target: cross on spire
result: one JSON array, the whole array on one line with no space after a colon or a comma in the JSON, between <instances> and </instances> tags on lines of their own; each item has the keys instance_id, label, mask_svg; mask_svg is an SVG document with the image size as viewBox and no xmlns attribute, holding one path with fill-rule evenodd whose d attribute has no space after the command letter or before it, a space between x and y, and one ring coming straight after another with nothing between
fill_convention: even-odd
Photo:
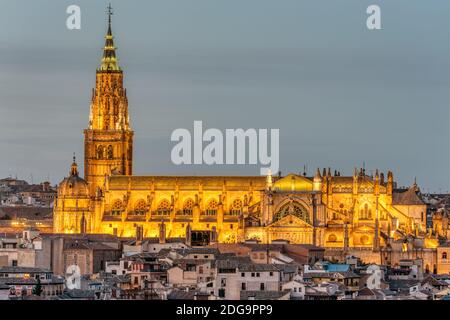
<instances>
[{"instance_id":1,"label":"cross on spire","mask_svg":"<svg viewBox=\"0 0 450 320\"><path fill-rule=\"evenodd\" d=\"M112 14L113 16L114 14L113 9L111 4L110 2L107 8L108 20L109 25L111 25Z\"/></svg>"}]
</instances>

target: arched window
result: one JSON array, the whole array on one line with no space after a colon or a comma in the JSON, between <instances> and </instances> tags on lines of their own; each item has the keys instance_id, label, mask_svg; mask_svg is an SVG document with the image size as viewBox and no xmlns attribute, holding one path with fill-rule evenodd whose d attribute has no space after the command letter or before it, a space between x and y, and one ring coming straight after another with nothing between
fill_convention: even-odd
<instances>
[{"instance_id":1,"label":"arched window","mask_svg":"<svg viewBox=\"0 0 450 320\"><path fill-rule=\"evenodd\" d=\"M303 220L308 223L310 223L310 220L308 210L299 203L297 202L291 202L282 206L274 216L274 220L276 221L281 219L286 216L291 215L293 215Z\"/></svg>"},{"instance_id":2,"label":"arched window","mask_svg":"<svg viewBox=\"0 0 450 320\"><path fill-rule=\"evenodd\" d=\"M98 160L104 159L104 146L100 145L97 147L96 156Z\"/></svg>"},{"instance_id":3,"label":"arched window","mask_svg":"<svg viewBox=\"0 0 450 320\"><path fill-rule=\"evenodd\" d=\"M447 252L443 252L442 255L442 259L446 260L447 258Z\"/></svg>"},{"instance_id":4,"label":"arched window","mask_svg":"<svg viewBox=\"0 0 450 320\"><path fill-rule=\"evenodd\" d=\"M161 216L165 216L170 215L170 204L168 200L164 199L159 204L157 208L156 214Z\"/></svg>"},{"instance_id":5,"label":"arched window","mask_svg":"<svg viewBox=\"0 0 450 320\"><path fill-rule=\"evenodd\" d=\"M111 145L109 145L107 149L107 158L109 159L113 159L113 146Z\"/></svg>"},{"instance_id":6,"label":"arched window","mask_svg":"<svg viewBox=\"0 0 450 320\"><path fill-rule=\"evenodd\" d=\"M184 215L192 215L193 213L193 209L195 204L193 200L190 198L188 198L188 199L184 201L182 213Z\"/></svg>"},{"instance_id":7,"label":"arched window","mask_svg":"<svg viewBox=\"0 0 450 320\"><path fill-rule=\"evenodd\" d=\"M337 238L335 234L330 234L328 237L328 242L337 242Z\"/></svg>"},{"instance_id":8,"label":"arched window","mask_svg":"<svg viewBox=\"0 0 450 320\"><path fill-rule=\"evenodd\" d=\"M146 202L142 199L137 201L134 210L134 214L140 216L145 215L145 214L147 210Z\"/></svg>"},{"instance_id":9,"label":"arched window","mask_svg":"<svg viewBox=\"0 0 450 320\"><path fill-rule=\"evenodd\" d=\"M340 215L338 211L334 210L333 212L332 210L332 219L334 220L338 220L340 219Z\"/></svg>"},{"instance_id":10,"label":"arched window","mask_svg":"<svg viewBox=\"0 0 450 320\"><path fill-rule=\"evenodd\" d=\"M368 204L367 203L362 207L360 209L359 219L364 220L368 220L372 218L371 211Z\"/></svg>"},{"instance_id":11,"label":"arched window","mask_svg":"<svg viewBox=\"0 0 450 320\"><path fill-rule=\"evenodd\" d=\"M218 206L218 202L215 200L210 200L206 208L205 215L209 216L213 216L217 214Z\"/></svg>"},{"instance_id":12,"label":"arched window","mask_svg":"<svg viewBox=\"0 0 450 320\"><path fill-rule=\"evenodd\" d=\"M122 213L124 209L123 210L123 205L121 200L115 200L113 203L111 213L111 215L116 216L120 216Z\"/></svg>"},{"instance_id":13,"label":"arched window","mask_svg":"<svg viewBox=\"0 0 450 320\"><path fill-rule=\"evenodd\" d=\"M232 215L239 216L242 212L243 203L241 199L235 199L232 204L230 211L230 215Z\"/></svg>"}]
</instances>

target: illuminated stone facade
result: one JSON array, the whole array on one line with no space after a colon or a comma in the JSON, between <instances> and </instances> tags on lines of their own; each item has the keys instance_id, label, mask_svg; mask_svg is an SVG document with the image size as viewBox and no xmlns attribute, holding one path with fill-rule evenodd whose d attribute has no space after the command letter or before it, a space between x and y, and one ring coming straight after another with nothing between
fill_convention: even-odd
<instances>
[{"instance_id":1,"label":"illuminated stone facade","mask_svg":"<svg viewBox=\"0 0 450 320\"><path fill-rule=\"evenodd\" d=\"M79 177L75 160L68 177L60 185L54 211L54 233L102 233L115 234L122 237L160 237L162 242L167 238L185 238L188 243L194 241L193 235L202 232L209 235L209 240L230 243L253 239L265 242L282 239L295 243L313 244L330 248L364 248L376 250L385 245L389 239L398 239L408 234L426 235L426 206L420 199L417 186L413 185L408 191L396 192L393 172L388 172L387 179L377 170L373 176L367 175L364 169L355 170L353 175L344 177L338 172L332 175L330 169L316 172L313 177L291 174L283 177L207 176L132 176L133 137L128 114L128 102L123 83L123 72L118 65L111 28L109 23L102 63L96 74L96 85L93 93L88 127L85 131L85 181Z\"/></svg>"}]
</instances>

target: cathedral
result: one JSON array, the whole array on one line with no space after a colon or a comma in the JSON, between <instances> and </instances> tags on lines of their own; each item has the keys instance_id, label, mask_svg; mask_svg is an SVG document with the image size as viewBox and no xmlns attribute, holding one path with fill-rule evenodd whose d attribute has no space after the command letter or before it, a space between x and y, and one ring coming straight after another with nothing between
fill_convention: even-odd
<instances>
[{"instance_id":1,"label":"cathedral","mask_svg":"<svg viewBox=\"0 0 450 320\"><path fill-rule=\"evenodd\" d=\"M267 243L283 240L292 243L311 244L328 248L359 248L377 250L384 247L391 241L410 235L426 235L426 205L420 197L420 190L415 182L409 189L397 190L393 172L385 174L377 170L369 176L364 169L357 169L349 176L341 176L340 172L327 169L318 169L313 176L298 174L258 176L133 176L133 134L129 116L127 92L123 85L124 74L118 63L109 13L108 27L100 66L96 71L96 83L92 93L88 125L84 132L84 179L80 176L75 157L68 175L60 184L54 208L54 233L94 233L113 234L120 237L159 238L163 240L180 239L195 246L217 242L233 243L251 240Z\"/></svg>"}]
</instances>

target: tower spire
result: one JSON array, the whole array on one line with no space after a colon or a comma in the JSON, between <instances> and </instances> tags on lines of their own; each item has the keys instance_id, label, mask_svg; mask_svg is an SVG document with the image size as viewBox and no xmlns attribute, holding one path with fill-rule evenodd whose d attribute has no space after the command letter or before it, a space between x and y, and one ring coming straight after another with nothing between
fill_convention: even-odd
<instances>
[{"instance_id":1,"label":"tower spire","mask_svg":"<svg viewBox=\"0 0 450 320\"><path fill-rule=\"evenodd\" d=\"M108 22L108 28L107 33L105 37L105 45L103 49L103 56L101 61L101 65L99 69L101 71L120 71L120 67L118 65L116 55L116 48L114 44L114 38L112 34L112 21L113 9L110 3L107 8Z\"/></svg>"},{"instance_id":2,"label":"tower spire","mask_svg":"<svg viewBox=\"0 0 450 320\"><path fill-rule=\"evenodd\" d=\"M107 12L108 15L109 29L111 29L111 20L112 20L111 18L113 14L113 10L111 4L110 2L107 8L108 11Z\"/></svg>"},{"instance_id":3,"label":"tower spire","mask_svg":"<svg viewBox=\"0 0 450 320\"><path fill-rule=\"evenodd\" d=\"M76 156L74 152L73 157L73 162L71 166L70 175L71 176L78 176L78 167L76 161Z\"/></svg>"}]
</instances>

